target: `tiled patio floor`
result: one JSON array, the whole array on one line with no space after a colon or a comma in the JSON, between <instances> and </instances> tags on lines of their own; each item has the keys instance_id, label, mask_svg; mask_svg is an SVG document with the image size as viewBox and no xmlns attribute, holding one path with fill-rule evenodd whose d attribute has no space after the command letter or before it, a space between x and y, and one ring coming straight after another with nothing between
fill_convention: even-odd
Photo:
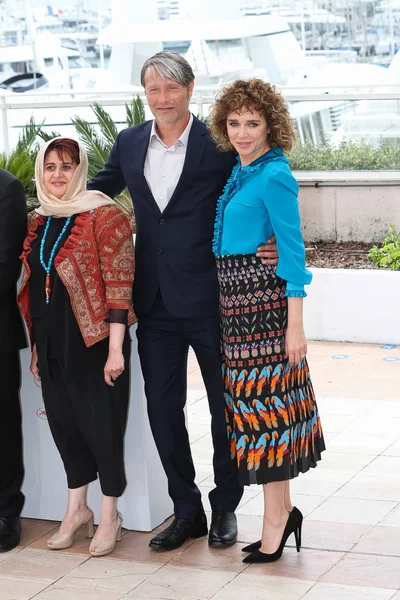
<instances>
[{"instance_id":1,"label":"tiled patio floor","mask_svg":"<svg viewBox=\"0 0 400 600\"><path fill-rule=\"evenodd\" d=\"M254 486L246 491L237 512L239 524L239 543L225 550L209 549L205 539L189 542L181 549L168 553L156 553L147 548L151 533L126 532L113 555L102 559L89 558L86 539L80 534L73 547L65 551L54 552L46 550L46 539L57 524L52 522L24 520L22 546L0 557L0 600L107 600L155 598L163 600L299 600L400 600L400 348L365 345L314 342L309 344L309 358L328 448L318 468L294 481L292 487L295 503L306 516L303 532L303 547L300 555L290 546L280 561L271 565L244 565L241 561L243 544L258 539L261 528L262 500L261 490ZM189 358L189 422L198 482L204 495L205 508L209 510L207 492L212 488L211 446L208 409L200 373L193 353Z\"/></svg>"}]
</instances>

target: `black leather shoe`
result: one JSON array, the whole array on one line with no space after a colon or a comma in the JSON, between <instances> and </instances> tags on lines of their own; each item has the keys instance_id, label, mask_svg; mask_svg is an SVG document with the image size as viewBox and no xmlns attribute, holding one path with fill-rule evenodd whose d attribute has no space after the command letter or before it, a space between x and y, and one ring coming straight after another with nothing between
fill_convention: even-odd
<instances>
[{"instance_id":1,"label":"black leather shoe","mask_svg":"<svg viewBox=\"0 0 400 600\"><path fill-rule=\"evenodd\" d=\"M238 533L236 516L234 512L230 512L212 511L212 520L209 535L209 545L216 547L228 547L236 542Z\"/></svg>"},{"instance_id":2,"label":"black leather shoe","mask_svg":"<svg viewBox=\"0 0 400 600\"><path fill-rule=\"evenodd\" d=\"M0 517L0 552L6 552L16 547L20 543L21 531L21 526L20 517L9 517L11 518Z\"/></svg>"},{"instance_id":3,"label":"black leather shoe","mask_svg":"<svg viewBox=\"0 0 400 600\"><path fill-rule=\"evenodd\" d=\"M164 530L159 533L150 541L149 545L152 549L159 550L170 550L178 548L189 538L198 538L207 535L208 530L206 516L204 513L197 518L185 519L175 517L171 524Z\"/></svg>"}]
</instances>

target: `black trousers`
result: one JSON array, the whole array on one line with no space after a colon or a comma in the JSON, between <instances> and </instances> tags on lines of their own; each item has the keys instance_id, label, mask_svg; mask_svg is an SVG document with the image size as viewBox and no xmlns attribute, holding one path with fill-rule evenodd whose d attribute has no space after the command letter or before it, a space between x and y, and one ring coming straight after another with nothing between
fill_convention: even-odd
<instances>
[{"instance_id":1,"label":"black trousers","mask_svg":"<svg viewBox=\"0 0 400 600\"><path fill-rule=\"evenodd\" d=\"M124 439L127 420L129 400L129 375L130 357L124 350L125 360L125 370L114 383L114 387L108 386L104 380L103 366L78 381L66 380L63 359L48 359L48 372L42 378L42 393L49 425L56 445L63 461L67 477L68 487L72 489L81 487L99 478L103 495L117 497L121 496L126 486L126 479L124 465Z\"/></svg>"},{"instance_id":2,"label":"black trousers","mask_svg":"<svg viewBox=\"0 0 400 600\"><path fill-rule=\"evenodd\" d=\"M22 444L21 415L19 392L21 380L19 353L0 353L0 439L0 517L16 517L20 515L24 502L24 497L20 490L24 474Z\"/></svg>"},{"instance_id":3,"label":"black trousers","mask_svg":"<svg viewBox=\"0 0 400 600\"><path fill-rule=\"evenodd\" d=\"M161 460L168 479L169 496L173 499L175 516L182 518L196 517L202 510L201 494L194 481L195 473L184 416L187 384L187 361L189 346L193 348L199 364L207 393L212 420L211 430L214 449L213 464L216 487L208 494L213 511L235 511L244 490L239 486L236 461L231 460L225 418L225 407L221 367L220 335L219 318L195 319L178 319L170 315L159 294L148 315L139 319L137 334L139 352L144 379L150 425Z\"/></svg>"}]
</instances>

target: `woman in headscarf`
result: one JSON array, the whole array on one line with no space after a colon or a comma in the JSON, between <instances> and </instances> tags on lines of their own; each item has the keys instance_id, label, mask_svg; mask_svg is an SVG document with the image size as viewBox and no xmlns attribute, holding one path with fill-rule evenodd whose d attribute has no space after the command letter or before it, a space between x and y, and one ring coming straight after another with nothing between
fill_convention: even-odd
<instances>
[{"instance_id":1,"label":"woman in headscarf","mask_svg":"<svg viewBox=\"0 0 400 600\"><path fill-rule=\"evenodd\" d=\"M133 241L129 220L111 198L99 192L86 190L88 161L85 149L73 139L55 138L43 146L37 156L35 174L40 207L29 215L28 231L22 256L24 271L19 297L19 304L29 330L32 350L31 370L36 380L41 380L45 409L52 434L64 464L68 485L68 507L60 528L47 542L50 549L66 548L72 545L75 532L82 526L87 526L87 537L93 537L93 514L87 505L87 485L99 477L103 497L99 524L89 549L92 556L101 556L112 552L121 535L122 518L117 509L117 500L126 487L123 450L129 399L130 340L128 326L136 321L131 302L134 267Z\"/></svg>"}]
</instances>

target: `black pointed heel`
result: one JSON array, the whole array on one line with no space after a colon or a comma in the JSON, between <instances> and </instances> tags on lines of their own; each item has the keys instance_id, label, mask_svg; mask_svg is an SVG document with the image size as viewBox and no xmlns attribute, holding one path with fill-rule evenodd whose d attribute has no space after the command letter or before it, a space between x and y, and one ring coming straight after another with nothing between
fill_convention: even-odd
<instances>
[{"instance_id":1,"label":"black pointed heel","mask_svg":"<svg viewBox=\"0 0 400 600\"><path fill-rule=\"evenodd\" d=\"M261 547L262 543L261 540L260 540L246 546L242 548L242 552L250 553L253 552Z\"/></svg>"},{"instance_id":2,"label":"black pointed heel","mask_svg":"<svg viewBox=\"0 0 400 600\"><path fill-rule=\"evenodd\" d=\"M289 536L294 532L296 543L296 548L298 552L300 552L301 542L301 532L302 522L299 523L292 511L289 515L280 544L276 552L269 554L264 553L257 549L247 556L241 561L244 563L269 563L274 562L280 559Z\"/></svg>"},{"instance_id":3,"label":"black pointed heel","mask_svg":"<svg viewBox=\"0 0 400 600\"><path fill-rule=\"evenodd\" d=\"M303 526L299 525L294 531L296 545L296 549L299 554L301 547L301 527Z\"/></svg>"},{"instance_id":4,"label":"black pointed heel","mask_svg":"<svg viewBox=\"0 0 400 600\"><path fill-rule=\"evenodd\" d=\"M299 543L299 547L301 547L301 527L303 520L303 516L301 512L297 507L293 507L293 508L290 514L293 514L296 518L298 522L300 530ZM250 544L242 548L242 552L246 552L250 553L255 551L256 550L260 549L261 545L261 540L258 541Z\"/></svg>"}]
</instances>

